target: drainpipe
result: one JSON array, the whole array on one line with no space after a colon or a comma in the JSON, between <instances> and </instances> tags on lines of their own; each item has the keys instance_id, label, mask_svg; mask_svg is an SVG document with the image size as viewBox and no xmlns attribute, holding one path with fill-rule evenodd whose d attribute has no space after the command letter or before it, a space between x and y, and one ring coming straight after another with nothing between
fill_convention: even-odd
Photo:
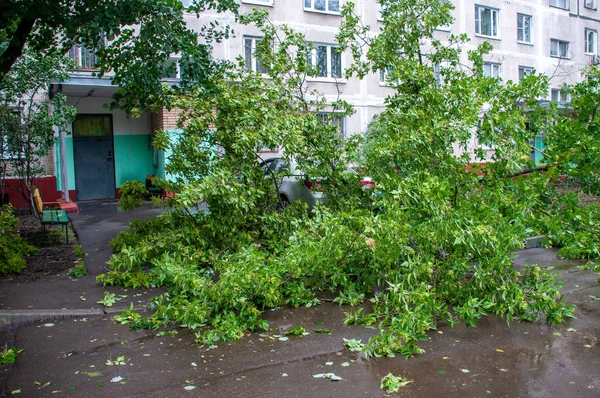
<instances>
[{"instance_id":1,"label":"drainpipe","mask_svg":"<svg viewBox=\"0 0 600 398\"><path fill-rule=\"evenodd\" d=\"M68 173L66 155L66 146L65 144L66 134L63 128L58 128L59 140L59 149L60 157L59 161L62 192L62 197L65 202L70 202L69 192L68 185ZM62 84L58 84L57 91L58 93L62 92L63 87Z\"/></svg>"}]
</instances>

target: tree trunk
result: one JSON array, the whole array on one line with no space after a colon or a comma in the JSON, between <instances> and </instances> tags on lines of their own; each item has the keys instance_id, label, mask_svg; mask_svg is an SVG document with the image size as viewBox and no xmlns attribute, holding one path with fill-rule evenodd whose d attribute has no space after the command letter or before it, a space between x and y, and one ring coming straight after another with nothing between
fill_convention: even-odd
<instances>
[{"instance_id":1,"label":"tree trunk","mask_svg":"<svg viewBox=\"0 0 600 398\"><path fill-rule=\"evenodd\" d=\"M8 73L18 58L21 55L27 39L33 28L36 19L26 18L22 18L7 47L0 57L0 78Z\"/></svg>"}]
</instances>

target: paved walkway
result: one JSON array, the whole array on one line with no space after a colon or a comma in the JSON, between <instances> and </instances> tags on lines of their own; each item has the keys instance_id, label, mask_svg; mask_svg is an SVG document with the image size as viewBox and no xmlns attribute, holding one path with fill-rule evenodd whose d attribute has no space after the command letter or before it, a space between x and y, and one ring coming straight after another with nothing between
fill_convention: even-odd
<instances>
[{"instance_id":1,"label":"paved walkway","mask_svg":"<svg viewBox=\"0 0 600 398\"><path fill-rule=\"evenodd\" d=\"M102 311L103 306L96 302L104 297L104 290L125 295L124 289L111 287L105 288L96 282L96 276L106 271L106 262L112 253L108 242L119 232L127 228L130 222L138 217L143 219L157 216L162 211L147 204L140 208L130 212L119 212L117 201L89 201L79 203L80 212L68 214L83 250L87 255L84 259L88 274L76 280L69 278L65 272L59 275L43 278L34 282L18 283L5 283L0 286L0 318L3 310L27 312L41 318L46 310L52 310L58 312L62 311L66 315L76 313L82 310ZM122 303L128 306L131 301L137 306L141 300L129 298Z\"/></svg>"},{"instance_id":2,"label":"paved walkway","mask_svg":"<svg viewBox=\"0 0 600 398\"><path fill-rule=\"evenodd\" d=\"M349 309L330 303L307 309L279 309L265 313L272 326L269 336L252 334L234 342L220 344L216 347L198 347L194 342L194 336L185 329L174 328L171 335L153 331L129 331L127 326L115 325L109 315L38 322L0 331L0 343L24 348L14 365L0 367L0 396L19 390L21 397L80 396L95 397L375 397L387 396L379 387L380 379L389 372L406 376L414 381L401 390L400 396L423 397L600 397L600 302L591 298L600 296L599 274L577 268L577 263L557 259L554 250L530 249L520 253L517 264L538 263L545 267L554 266L561 270L566 301L577 304L577 318L556 327L541 323L507 323L496 317L484 317L477 328L443 327L422 344L427 353L407 360L401 357L367 360L344 349L342 338L368 339L374 331L363 327L343 326L344 311ZM106 243L134 217L155 215L159 210L142 209L131 213L117 213L113 205L101 203L83 203L80 214L72 218L82 246L87 253L86 263L91 274L101 273L110 252ZM55 290L48 292L45 284L32 286L15 301L25 300L20 307L90 309L105 290L95 283L92 276L88 279L47 283ZM274 336L296 325L303 325L310 335L285 339ZM339 382L313 376L325 373L334 373L342 378ZM314 328L328 328L331 335L313 333ZM123 356L124 365L107 365L107 360L114 361ZM144 294L122 289L124 295Z\"/></svg>"}]
</instances>

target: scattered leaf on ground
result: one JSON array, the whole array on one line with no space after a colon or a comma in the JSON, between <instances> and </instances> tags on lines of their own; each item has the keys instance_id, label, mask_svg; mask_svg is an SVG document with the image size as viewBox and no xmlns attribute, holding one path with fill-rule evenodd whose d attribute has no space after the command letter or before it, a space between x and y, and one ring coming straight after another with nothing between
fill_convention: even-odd
<instances>
[{"instance_id":1,"label":"scattered leaf on ground","mask_svg":"<svg viewBox=\"0 0 600 398\"><path fill-rule=\"evenodd\" d=\"M439 370L438 373L442 375L446 375L444 374L448 373L444 370Z\"/></svg>"},{"instance_id":2,"label":"scattered leaf on ground","mask_svg":"<svg viewBox=\"0 0 600 398\"><path fill-rule=\"evenodd\" d=\"M401 388L412 382L412 380L408 380L401 376L395 376L391 373L389 373L381 379L380 388L382 389L386 389L388 393L392 393L397 392Z\"/></svg>"},{"instance_id":3,"label":"scattered leaf on ground","mask_svg":"<svg viewBox=\"0 0 600 398\"><path fill-rule=\"evenodd\" d=\"M298 327L294 327L284 333L285 336L299 336L306 335L308 334L304 328L303 326L296 326Z\"/></svg>"},{"instance_id":4,"label":"scattered leaf on ground","mask_svg":"<svg viewBox=\"0 0 600 398\"><path fill-rule=\"evenodd\" d=\"M121 382L123 379L123 377L119 376L117 376L113 378L112 377L111 382L115 383L117 382Z\"/></svg>"},{"instance_id":5,"label":"scattered leaf on ground","mask_svg":"<svg viewBox=\"0 0 600 398\"><path fill-rule=\"evenodd\" d=\"M361 351L364 349L364 345L361 341L360 339L347 339L343 339L345 347L350 351L352 351L356 352Z\"/></svg>"},{"instance_id":6,"label":"scattered leaf on ground","mask_svg":"<svg viewBox=\"0 0 600 398\"><path fill-rule=\"evenodd\" d=\"M315 378L326 378L330 380L335 381L344 380L339 376L338 376L333 373L322 373L320 374L316 374L312 376Z\"/></svg>"},{"instance_id":7,"label":"scattered leaf on ground","mask_svg":"<svg viewBox=\"0 0 600 398\"><path fill-rule=\"evenodd\" d=\"M188 391L192 390L196 388L196 386L192 385L188 385L183 387L184 390L188 390Z\"/></svg>"},{"instance_id":8,"label":"scattered leaf on ground","mask_svg":"<svg viewBox=\"0 0 600 398\"><path fill-rule=\"evenodd\" d=\"M461 368L461 372L466 373L470 373L470 370L469 370L465 368Z\"/></svg>"},{"instance_id":9,"label":"scattered leaf on ground","mask_svg":"<svg viewBox=\"0 0 600 398\"><path fill-rule=\"evenodd\" d=\"M350 366L350 363L348 362L345 362L341 363L342 368L343 367L347 367Z\"/></svg>"},{"instance_id":10,"label":"scattered leaf on ground","mask_svg":"<svg viewBox=\"0 0 600 398\"><path fill-rule=\"evenodd\" d=\"M125 365L125 358L124 356L120 356L115 360L107 360L106 365L109 366Z\"/></svg>"},{"instance_id":11,"label":"scattered leaf on ground","mask_svg":"<svg viewBox=\"0 0 600 398\"><path fill-rule=\"evenodd\" d=\"M100 372L90 372L82 371L80 373L89 377L95 378L93 377L100 377L104 375Z\"/></svg>"},{"instance_id":12,"label":"scattered leaf on ground","mask_svg":"<svg viewBox=\"0 0 600 398\"><path fill-rule=\"evenodd\" d=\"M322 333L331 334L331 331L328 329L322 328L318 328L313 330L316 333Z\"/></svg>"},{"instance_id":13,"label":"scattered leaf on ground","mask_svg":"<svg viewBox=\"0 0 600 398\"><path fill-rule=\"evenodd\" d=\"M9 349L7 345L5 345L3 349L3 350L0 351L0 364L8 364L15 363L18 354L19 354L24 350L14 347L13 347Z\"/></svg>"},{"instance_id":14,"label":"scattered leaf on ground","mask_svg":"<svg viewBox=\"0 0 600 398\"><path fill-rule=\"evenodd\" d=\"M496 348L496 352L501 353L505 352L501 349Z\"/></svg>"}]
</instances>

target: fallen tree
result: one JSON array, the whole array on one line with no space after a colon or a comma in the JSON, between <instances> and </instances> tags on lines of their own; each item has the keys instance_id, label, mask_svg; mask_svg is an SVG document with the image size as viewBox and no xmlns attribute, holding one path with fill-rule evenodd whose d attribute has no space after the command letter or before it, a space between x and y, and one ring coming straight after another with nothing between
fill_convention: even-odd
<instances>
[{"instance_id":1,"label":"fallen tree","mask_svg":"<svg viewBox=\"0 0 600 398\"><path fill-rule=\"evenodd\" d=\"M567 213L565 201L558 201L549 175L538 171L525 178L510 178L516 171L534 167L529 156L531 137L555 128L554 109L539 107L537 99L548 89L546 76L530 76L519 86L483 76L482 59L490 49L488 43L469 53L470 67L461 64L463 37L451 37L450 45L434 40L434 27L450 22L449 2L407 1L385 2L382 34L371 39L352 13L352 4L346 5L339 40L357 60L347 72L347 78L385 69L396 94L387 99L387 108L371 126L361 145L350 141L342 147L333 123L324 123L315 114L328 108L322 96L306 91L305 80L319 71L306 60L312 48L301 35L287 28L273 26L260 11L244 17L262 29L264 37L256 52L262 65L268 65L269 80L239 65L223 76L214 76L210 89L176 100L183 113L184 132L176 143L160 134L154 144L173 149L171 172L177 179L163 183L178 195L168 200L171 211L155 220L134 223L112 241L114 253L107 273L98 277L105 285L165 286L168 292L154 299L155 312L148 319L132 313L123 318L135 327L156 328L173 322L194 330L199 341L206 344L240 338L245 332L269 328L260 315L265 309L280 306L311 306L319 304L324 292L332 292L340 304L360 305L369 298L374 305L368 313L363 307L347 313L346 324L376 325L380 331L363 349L368 356L413 355L422 352L419 342L441 323L475 325L480 317L493 313L514 322L544 320L554 324L573 316L574 307L564 302L554 275L533 265L517 271L511 260L528 235L550 233L550 241L567 247L573 235L559 233L564 228L578 228L593 246L599 231L578 221L584 213L588 221L598 219L598 207L581 208L571 196ZM327 206L318 206L310 217L304 204L297 202L280 212L274 183L257 164L256 151L265 146L283 148L286 157L296 159L309 178L319 177L332 197ZM339 166L358 159L378 184L378 194L366 195ZM208 203L211 213L194 215L184 211L202 199ZM468 143L474 136L492 152L479 148L470 154ZM338 100L332 109L348 115L352 108ZM477 172L469 172L474 162L485 162ZM575 255L596 256L595 250L582 250ZM421 50L426 43L432 49L426 53ZM449 66L438 72L441 61Z\"/></svg>"}]
</instances>

